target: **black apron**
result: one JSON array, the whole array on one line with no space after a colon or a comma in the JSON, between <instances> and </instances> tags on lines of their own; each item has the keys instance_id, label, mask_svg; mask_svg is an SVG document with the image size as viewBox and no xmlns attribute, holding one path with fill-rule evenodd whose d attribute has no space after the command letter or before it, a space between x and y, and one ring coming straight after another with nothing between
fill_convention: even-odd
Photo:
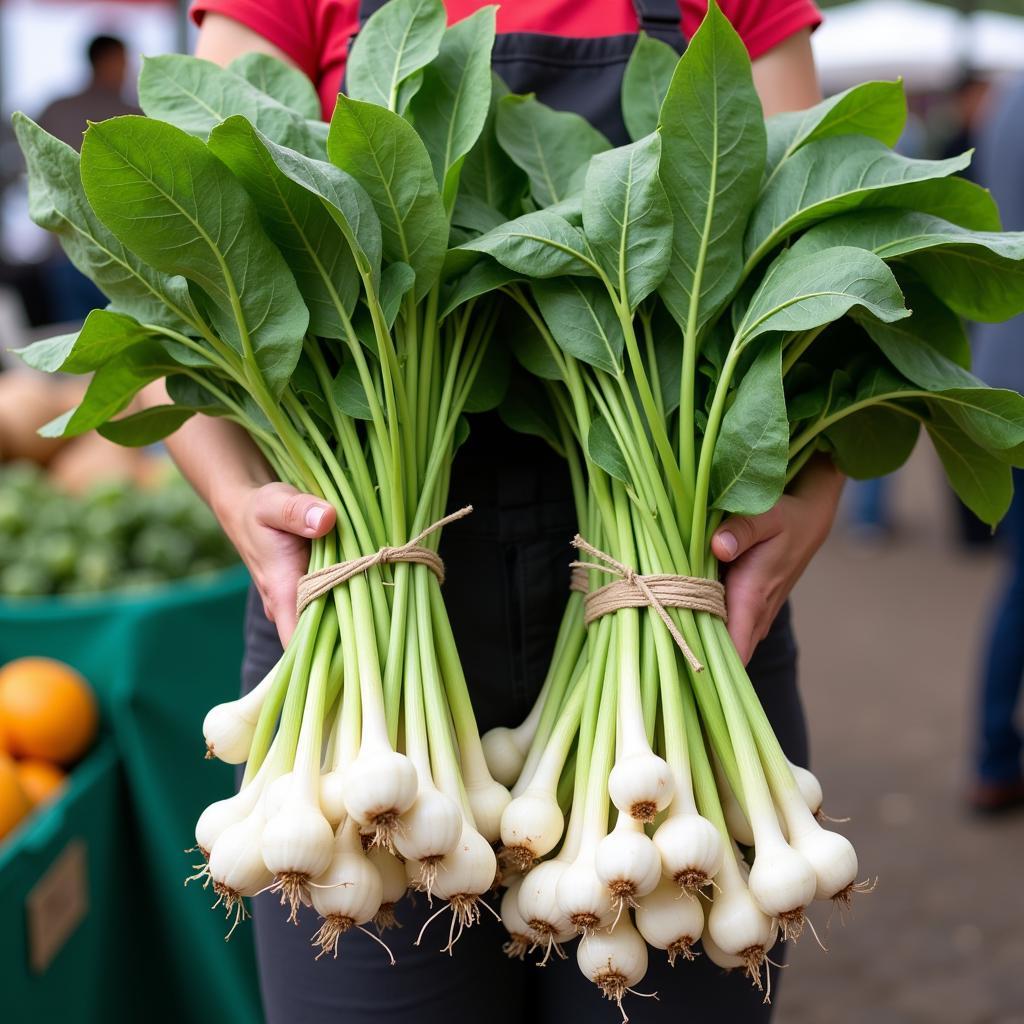
<instances>
[{"instance_id":1,"label":"black apron","mask_svg":"<svg viewBox=\"0 0 1024 1024\"><path fill-rule=\"evenodd\" d=\"M515 725L526 715L543 681L567 596L570 541L577 527L565 463L541 440L509 431L493 413L472 417L470 438L456 456L448 508L474 504L474 514L444 531L440 549L446 565L445 602L469 684L481 733L496 724ZM475 1024L482 1016L491 1024L552 1024L570 1019L600 1020L618 1017L577 968L574 956L544 968L507 959L501 951L504 931L486 914L449 957L436 952L443 940L412 944L428 912L424 902L399 908L404 929L386 934L400 965L392 971L379 947L358 933L345 936L339 960L314 963L308 940L316 927L312 913L301 914L301 929L288 925L273 896L255 900L254 919L265 1012L270 1024ZM616 145L628 142L620 105L621 79L637 38L633 34L581 39L534 33L507 33L496 37L492 66L514 92L531 92L552 107L581 113ZM758 1024L769 1019L770 1009L739 971L726 976L704 957L670 970L664 957L651 950L649 971L640 991L658 991L659 1000L630 998L629 1015L634 1024L687 1020L693 1024L721 1020ZM795 648L786 607L749 667L781 742L791 760L807 764L806 733L795 681ZM264 618L261 602L253 590L247 612L244 690L253 688L282 654L274 626ZM676 0L633 0L641 29L682 51L685 47ZM383 4L383 0L364 0L360 7L360 24Z\"/></svg>"}]
</instances>

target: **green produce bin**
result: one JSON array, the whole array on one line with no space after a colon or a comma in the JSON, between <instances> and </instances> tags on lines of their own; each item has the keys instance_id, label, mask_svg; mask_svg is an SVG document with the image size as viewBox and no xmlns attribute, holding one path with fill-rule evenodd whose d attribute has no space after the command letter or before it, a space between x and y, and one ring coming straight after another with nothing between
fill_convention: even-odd
<instances>
[{"instance_id":1,"label":"green produce bin","mask_svg":"<svg viewBox=\"0 0 1024 1024\"><path fill-rule=\"evenodd\" d=\"M98 1024L105 1019L111 986L117 981L104 964L111 948L109 938L121 899L115 889L124 864L118 844L119 784L116 753L112 741L104 740L72 773L60 798L34 813L0 844L0 990L4 1008L0 1016L6 1024L34 1024L46 1021Z\"/></svg>"},{"instance_id":2,"label":"green produce bin","mask_svg":"<svg viewBox=\"0 0 1024 1024\"><path fill-rule=\"evenodd\" d=\"M209 706L237 695L243 638L243 610L248 577L242 568L121 595L0 602L0 663L26 654L56 657L80 670L96 689L105 721L123 766L125 797L115 838L133 866L129 878L113 897L129 904L115 908L118 928L103 940L107 950L102 969L116 982L106 1007L106 1024L164 1024L257 1024L261 1019L250 929L240 926L227 944L224 916L210 910L212 896L195 885L182 886L196 857L183 852L194 843L194 822L205 805L231 792L232 768L206 759L200 724Z\"/></svg>"}]
</instances>

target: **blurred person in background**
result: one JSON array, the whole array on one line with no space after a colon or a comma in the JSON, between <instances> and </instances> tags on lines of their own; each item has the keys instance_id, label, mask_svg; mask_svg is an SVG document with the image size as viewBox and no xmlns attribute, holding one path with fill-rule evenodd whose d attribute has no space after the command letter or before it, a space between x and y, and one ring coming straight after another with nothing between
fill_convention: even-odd
<instances>
[{"instance_id":1,"label":"blurred person in background","mask_svg":"<svg viewBox=\"0 0 1024 1024\"><path fill-rule=\"evenodd\" d=\"M1009 577L993 613L981 669L976 746L975 780L969 794L970 806L981 812L995 812L1024 806L1024 778L1021 729L1015 722L1024 676L1024 470L1014 469L1015 496L1001 530L1008 545ZM977 172L982 183L990 188L1000 208L1006 230L1024 231L1024 77L1016 81L999 99L978 140ZM1024 390L1024 315L1003 324L979 324L974 333L977 374L991 386Z\"/></svg>"},{"instance_id":2,"label":"blurred person in background","mask_svg":"<svg viewBox=\"0 0 1024 1024\"><path fill-rule=\"evenodd\" d=\"M140 109L123 99L128 68L128 55L123 41L111 35L98 35L89 42L86 53L91 70L89 83L78 93L57 99L48 105L38 118L38 123L47 131L76 150L80 148L87 121L99 121L120 115L140 113ZM55 250L43 269L51 322L81 321L92 309L106 305L106 299L93 283L75 268L60 249Z\"/></svg>"}]
</instances>

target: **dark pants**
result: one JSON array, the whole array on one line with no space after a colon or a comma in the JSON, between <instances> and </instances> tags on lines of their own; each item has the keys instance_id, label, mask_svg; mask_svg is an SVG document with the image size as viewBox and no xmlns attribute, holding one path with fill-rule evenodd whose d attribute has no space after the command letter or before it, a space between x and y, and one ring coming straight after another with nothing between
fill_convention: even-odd
<instances>
[{"instance_id":1,"label":"dark pants","mask_svg":"<svg viewBox=\"0 0 1024 1024\"><path fill-rule=\"evenodd\" d=\"M1002 528L1010 547L1009 577L993 616L985 659L980 696L977 771L983 781L1000 783L1020 779L1022 772L1022 738L1014 720L1024 678L1024 470L1014 469L1015 496Z\"/></svg>"},{"instance_id":2,"label":"dark pants","mask_svg":"<svg viewBox=\"0 0 1024 1024\"><path fill-rule=\"evenodd\" d=\"M254 923L265 1013L268 1024L412 1024L476 1024L483 1016L489 1024L614 1019L617 1011L605 1002L575 964L575 943L569 947L570 960L541 967L508 959L502 951L504 930L490 915L461 938L451 958L438 952L447 943L447 919L434 922L419 948L413 944L429 912L424 899L404 900L397 913L404 928L384 934L400 964L392 970L381 947L359 932L343 937L338 959L315 962L309 939L317 927L314 913L305 910L298 927L288 924L276 898L268 894L254 900ZM444 595L482 732L496 724L516 724L527 712L543 680L567 593L569 544L577 527L566 492L565 468L535 439L516 438L517 458L503 461L499 471L484 431L477 431L477 441L459 454L449 507L473 501L475 514L445 531L442 552L449 570ZM771 1013L747 979L736 972L724 974L704 957L671 969L662 953L651 950L649 971L639 990L658 993L658 1000L629 997L628 1014L636 1024L685 1020L692 1024L718 1019L743 1024L766 1023ZM796 684L796 654L787 607L751 662L751 672L767 712L791 761L807 764L807 737ZM251 689L282 653L273 627L264 617L258 597L249 601L244 686Z\"/></svg>"}]
</instances>

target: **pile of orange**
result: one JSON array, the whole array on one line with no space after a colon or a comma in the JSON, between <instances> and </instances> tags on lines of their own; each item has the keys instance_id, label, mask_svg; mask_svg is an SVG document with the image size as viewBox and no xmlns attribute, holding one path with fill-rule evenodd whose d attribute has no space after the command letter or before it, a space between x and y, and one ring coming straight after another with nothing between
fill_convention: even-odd
<instances>
[{"instance_id":1,"label":"pile of orange","mask_svg":"<svg viewBox=\"0 0 1024 1024\"><path fill-rule=\"evenodd\" d=\"M68 665L48 658L35 657L15 660L0 668L0 840L36 807L55 796L64 785L67 770L92 746L98 728L98 712L93 692L83 677Z\"/></svg>"}]
</instances>

